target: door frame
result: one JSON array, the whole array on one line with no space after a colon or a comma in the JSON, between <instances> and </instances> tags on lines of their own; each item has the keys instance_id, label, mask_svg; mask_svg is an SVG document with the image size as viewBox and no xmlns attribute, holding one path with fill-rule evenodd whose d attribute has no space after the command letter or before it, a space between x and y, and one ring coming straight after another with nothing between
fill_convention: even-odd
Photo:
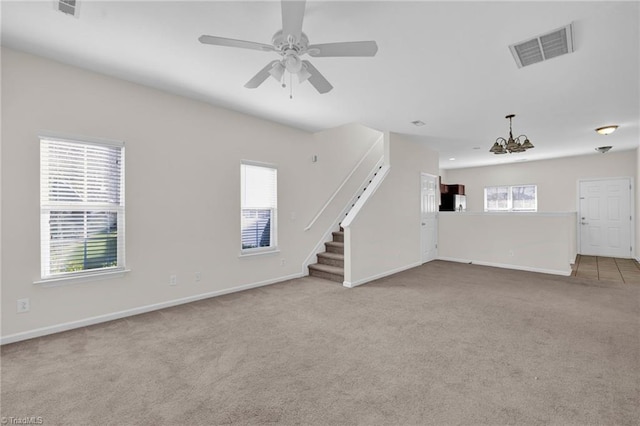
<instances>
[{"instance_id":1,"label":"door frame","mask_svg":"<svg viewBox=\"0 0 640 426\"><path fill-rule=\"evenodd\" d=\"M576 253L581 255L581 236L580 201L580 188L582 182L589 182L622 179L627 180L630 186L630 196L629 200L630 206L629 210L631 218L629 231L630 233L630 241L631 247L630 256L632 259L636 259L635 234L635 198L634 189L635 191L634 178L627 176L619 176L615 177L582 178L577 180L576 189Z\"/></svg>"},{"instance_id":2,"label":"door frame","mask_svg":"<svg viewBox=\"0 0 640 426\"><path fill-rule=\"evenodd\" d=\"M434 237L436 243L434 260L438 259L439 253L438 245L439 241L439 234L438 230L439 220L439 212L438 210L440 194L440 188L438 176L430 173L421 172L419 178L419 225L420 241L419 254L420 264L426 263L423 257L424 253L423 246L424 248L424 240L422 230L422 201L423 197L422 190L422 179L424 175L434 179L436 192L436 209L435 216Z\"/></svg>"}]
</instances>

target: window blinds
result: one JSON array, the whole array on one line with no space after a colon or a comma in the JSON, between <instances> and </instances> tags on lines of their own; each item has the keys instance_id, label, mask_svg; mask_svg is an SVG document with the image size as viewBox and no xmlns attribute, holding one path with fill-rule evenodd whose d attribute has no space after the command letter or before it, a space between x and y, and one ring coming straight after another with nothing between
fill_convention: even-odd
<instances>
[{"instance_id":1,"label":"window blinds","mask_svg":"<svg viewBox=\"0 0 640 426\"><path fill-rule=\"evenodd\" d=\"M41 186L41 259L43 279L106 269L124 269L124 147L122 143L97 143L47 138L42 138L40 148Z\"/></svg>"},{"instance_id":2,"label":"window blinds","mask_svg":"<svg viewBox=\"0 0 640 426\"><path fill-rule=\"evenodd\" d=\"M277 169L270 167L242 163L241 168L241 234L242 250L249 250L275 246L275 229L277 202Z\"/></svg>"}]
</instances>

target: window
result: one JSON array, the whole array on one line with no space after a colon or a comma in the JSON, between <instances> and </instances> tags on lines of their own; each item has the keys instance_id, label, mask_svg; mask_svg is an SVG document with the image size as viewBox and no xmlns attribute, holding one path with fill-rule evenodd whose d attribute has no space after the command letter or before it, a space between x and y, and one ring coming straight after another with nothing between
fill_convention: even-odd
<instances>
[{"instance_id":1,"label":"window","mask_svg":"<svg viewBox=\"0 0 640 426\"><path fill-rule=\"evenodd\" d=\"M57 279L100 272L124 270L124 146L122 142L98 142L67 140L55 138L40 137L40 160L41 182L40 186L41 222L41 279Z\"/></svg>"},{"instance_id":2,"label":"window","mask_svg":"<svg viewBox=\"0 0 640 426\"><path fill-rule=\"evenodd\" d=\"M277 178L277 169L269 166L244 163L241 166L241 243L242 253L246 253L275 250L276 246Z\"/></svg>"},{"instance_id":3,"label":"window","mask_svg":"<svg viewBox=\"0 0 640 426\"><path fill-rule=\"evenodd\" d=\"M486 187L484 193L484 209L486 212L501 211L512 211L516 212L521 211L537 211L537 185L518 185L516 186L502 186Z\"/></svg>"}]
</instances>

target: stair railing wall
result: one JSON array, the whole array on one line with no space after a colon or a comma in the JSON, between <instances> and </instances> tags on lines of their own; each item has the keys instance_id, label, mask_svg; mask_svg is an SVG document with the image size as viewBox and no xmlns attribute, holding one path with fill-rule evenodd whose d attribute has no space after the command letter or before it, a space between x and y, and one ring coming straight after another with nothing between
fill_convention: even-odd
<instances>
[{"instance_id":1,"label":"stair railing wall","mask_svg":"<svg viewBox=\"0 0 640 426\"><path fill-rule=\"evenodd\" d=\"M305 260L302 266L303 274L308 275L308 266L313 263L316 255L323 250L324 243L332 239L332 232L336 230L340 224L348 214L352 207L359 199L367 187L374 178L375 175L384 163L384 155L378 160L365 179L357 189L343 209L341 209L337 217L331 223ZM355 166L349 174L305 229L306 232L313 226L360 166L376 147L385 139L381 136L371 147Z\"/></svg>"},{"instance_id":2,"label":"stair railing wall","mask_svg":"<svg viewBox=\"0 0 640 426\"><path fill-rule=\"evenodd\" d=\"M311 229L327 208L333 201L342 189L349 181L353 175L359 168L372 151L376 148L377 145L383 141L383 136L374 142L365 154L361 158L346 177L321 208L303 231L307 231Z\"/></svg>"},{"instance_id":3,"label":"stair railing wall","mask_svg":"<svg viewBox=\"0 0 640 426\"><path fill-rule=\"evenodd\" d=\"M379 170L371 180L362 195L358 197L353 206L351 207L341 225L344 229L344 281L343 285L346 287L351 287L351 237L350 228L353 221L371 196L374 194L389 173L391 167L387 164L382 165L382 159L381 161L381 166Z\"/></svg>"}]
</instances>

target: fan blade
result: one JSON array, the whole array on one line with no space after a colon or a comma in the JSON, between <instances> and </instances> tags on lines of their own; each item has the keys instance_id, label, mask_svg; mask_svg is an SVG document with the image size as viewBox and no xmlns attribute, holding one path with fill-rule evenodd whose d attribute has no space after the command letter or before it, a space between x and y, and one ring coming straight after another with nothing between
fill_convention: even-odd
<instances>
[{"instance_id":1,"label":"fan blade","mask_svg":"<svg viewBox=\"0 0 640 426\"><path fill-rule=\"evenodd\" d=\"M249 49L265 51L274 51L274 46L265 44L241 40L232 39L214 36L206 35L202 35L199 39L200 43L222 46L233 47Z\"/></svg>"},{"instance_id":2,"label":"fan blade","mask_svg":"<svg viewBox=\"0 0 640 426\"><path fill-rule=\"evenodd\" d=\"M282 33L286 40L289 35L293 36L296 42L300 40L305 9L305 1L300 1L282 0L281 4L282 16Z\"/></svg>"},{"instance_id":3,"label":"fan blade","mask_svg":"<svg viewBox=\"0 0 640 426\"><path fill-rule=\"evenodd\" d=\"M308 80L314 87L319 93L323 94L329 92L333 87L317 69L307 60L302 60L304 66L310 74Z\"/></svg>"},{"instance_id":4,"label":"fan blade","mask_svg":"<svg viewBox=\"0 0 640 426\"><path fill-rule=\"evenodd\" d=\"M274 65L280 61L278 60L273 60L262 69L250 80L243 87L250 88L256 88L262 84L270 75L269 72Z\"/></svg>"},{"instance_id":5,"label":"fan blade","mask_svg":"<svg viewBox=\"0 0 640 426\"><path fill-rule=\"evenodd\" d=\"M344 42L321 44L312 45L308 46L307 51L311 57L372 57L377 53L378 47L375 41L358 41L356 42Z\"/></svg>"}]
</instances>

